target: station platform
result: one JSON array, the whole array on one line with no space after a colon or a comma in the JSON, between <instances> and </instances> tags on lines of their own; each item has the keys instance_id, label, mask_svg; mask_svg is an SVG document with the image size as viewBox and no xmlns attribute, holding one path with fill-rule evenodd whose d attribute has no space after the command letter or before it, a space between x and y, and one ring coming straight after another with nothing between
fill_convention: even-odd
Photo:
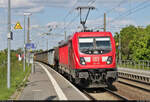
<instances>
[{"instance_id":1,"label":"station platform","mask_svg":"<svg viewBox=\"0 0 150 102\"><path fill-rule=\"evenodd\" d=\"M80 91L75 87L67 80L62 76L54 70L48 66L38 62L35 62L35 72L29 76L29 81L26 86L22 92L19 96L17 100L88 100L90 99L86 96Z\"/></svg>"}]
</instances>

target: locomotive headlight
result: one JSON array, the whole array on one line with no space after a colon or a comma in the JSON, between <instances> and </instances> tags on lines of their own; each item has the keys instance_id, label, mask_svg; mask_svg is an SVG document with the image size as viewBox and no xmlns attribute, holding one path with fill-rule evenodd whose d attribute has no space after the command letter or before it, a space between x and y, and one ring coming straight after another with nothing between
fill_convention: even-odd
<instances>
[{"instance_id":1,"label":"locomotive headlight","mask_svg":"<svg viewBox=\"0 0 150 102\"><path fill-rule=\"evenodd\" d=\"M86 63L87 62L91 62L91 57L84 57Z\"/></svg>"},{"instance_id":2,"label":"locomotive headlight","mask_svg":"<svg viewBox=\"0 0 150 102\"><path fill-rule=\"evenodd\" d=\"M112 56L109 56L107 60L107 64L111 64L112 62Z\"/></svg>"},{"instance_id":3,"label":"locomotive headlight","mask_svg":"<svg viewBox=\"0 0 150 102\"><path fill-rule=\"evenodd\" d=\"M80 57L80 64L82 65L86 65L86 63L84 57Z\"/></svg>"},{"instance_id":4,"label":"locomotive headlight","mask_svg":"<svg viewBox=\"0 0 150 102\"><path fill-rule=\"evenodd\" d=\"M102 62L107 62L108 56L103 56L102 58Z\"/></svg>"}]
</instances>

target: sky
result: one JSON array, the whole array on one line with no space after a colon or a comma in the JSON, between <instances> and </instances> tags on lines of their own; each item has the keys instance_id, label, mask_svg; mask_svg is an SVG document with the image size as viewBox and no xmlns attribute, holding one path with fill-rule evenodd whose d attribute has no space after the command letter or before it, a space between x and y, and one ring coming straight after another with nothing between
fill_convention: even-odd
<instances>
[{"instance_id":1,"label":"sky","mask_svg":"<svg viewBox=\"0 0 150 102\"><path fill-rule=\"evenodd\" d=\"M25 28L27 28L27 16L24 16L24 15L24 13L33 13L30 17L30 38L31 42L35 44L36 48L37 49L41 49L46 50L47 48L47 41L48 43L48 49L50 49L57 45L58 41L64 40L64 31L66 31L67 36L70 35L74 34L75 32L79 32L82 28L80 21L79 11L75 9L79 6L91 6L95 7L95 9L90 11L87 21L86 25L89 29L100 30L98 31L103 31L103 16L105 12L106 14L106 30L110 32L111 32L114 36L115 32L119 32L122 28L127 26L129 25L140 26L145 27L150 24L150 12L149 14L150 8L150 0L11 0L11 29L13 33L13 40L11 40L11 49L14 49L23 48L24 42L24 18L25 17L26 22L25 23ZM8 10L8 0L0 0L0 50L6 49L7 47L7 36L8 32L7 28ZM15 30L14 28L15 24L19 21L23 29L19 30ZM87 11L88 10L83 10L82 17L82 19L84 19L86 15ZM50 35L46 35L45 33L50 33ZM27 29L25 29L26 34L27 33Z\"/></svg>"}]
</instances>

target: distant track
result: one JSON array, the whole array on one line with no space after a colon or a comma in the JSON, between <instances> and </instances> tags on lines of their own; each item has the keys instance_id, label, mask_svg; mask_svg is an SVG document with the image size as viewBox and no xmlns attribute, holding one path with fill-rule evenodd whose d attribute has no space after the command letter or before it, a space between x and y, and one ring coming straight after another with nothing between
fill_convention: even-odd
<instances>
[{"instance_id":1,"label":"distant track","mask_svg":"<svg viewBox=\"0 0 150 102\"><path fill-rule=\"evenodd\" d=\"M144 86L145 84L143 84L142 82L137 82L137 81L134 81L129 79L119 78L127 81L132 81L137 84L136 85L133 84L131 84L131 82L120 81L120 80L118 80L119 83L124 84L147 92L150 92L150 89L143 88L147 86ZM142 84L142 86L138 84ZM144 87L142 87L143 85Z\"/></svg>"},{"instance_id":2,"label":"distant track","mask_svg":"<svg viewBox=\"0 0 150 102\"><path fill-rule=\"evenodd\" d=\"M82 90L83 93L86 94L87 97L89 97L89 99L94 100L98 100L98 98L97 97L100 97L102 94L106 94L106 96L104 97L108 98L106 97L111 98L109 97L111 95L116 97L116 98L112 98L112 100L118 98L118 99L128 101L126 100L139 99L137 95L136 97L137 94L135 90L135 93L135 95L136 96L131 96L130 98L130 95L131 93L134 93L134 92L132 92L132 90L130 91L129 89L129 94L130 92L129 96L127 93L123 93L125 92L120 90L125 90L127 89L128 91L127 87L130 87L137 90L137 91L139 94L138 90L143 92L142 96L143 95L147 95L147 93L150 93L150 86L143 83L139 83L139 82L127 79L119 78L119 80L115 83L118 84L116 88L119 90L117 91L113 91L114 89L113 87L107 88L97 89L93 89L93 92L88 91L84 90L84 91ZM121 86L122 89L118 88L118 85ZM102 92L97 91L100 90L106 90ZM121 85L125 85L124 87ZM100 100L102 99L100 98L99 98ZM108 94L109 92L109 95ZM98 96L96 97L95 96L96 96Z\"/></svg>"},{"instance_id":3,"label":"distant track","mask_svg":"<svg viewBox=\"0 0 150 102\"><path fill-rule=\"evenodd\" d=\"M118 81L114 83L114 86L118 89L117 92L118 93L122 95L120 96L124 95L123 96L127 97L127 99L132 100L149 100L150 98L150 86L147 84L142 83L128 79L118 78Z\"/></svg>"}]
</instances>

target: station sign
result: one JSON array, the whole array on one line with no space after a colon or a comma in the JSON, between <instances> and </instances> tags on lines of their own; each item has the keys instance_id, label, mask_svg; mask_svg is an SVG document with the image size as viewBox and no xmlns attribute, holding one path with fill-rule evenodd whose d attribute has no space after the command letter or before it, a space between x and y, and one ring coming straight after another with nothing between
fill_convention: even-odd
<instances>
[{"instance_id":1,"label":"station sign","mask_svg":"<svg viewBox=\"0 0 150 102\"><path fill-rule=\"evenodd\" d=\"M27 43L26 46L27 49L35 49L35 47L34 43Z\"/></svg>"}]
</instances>

